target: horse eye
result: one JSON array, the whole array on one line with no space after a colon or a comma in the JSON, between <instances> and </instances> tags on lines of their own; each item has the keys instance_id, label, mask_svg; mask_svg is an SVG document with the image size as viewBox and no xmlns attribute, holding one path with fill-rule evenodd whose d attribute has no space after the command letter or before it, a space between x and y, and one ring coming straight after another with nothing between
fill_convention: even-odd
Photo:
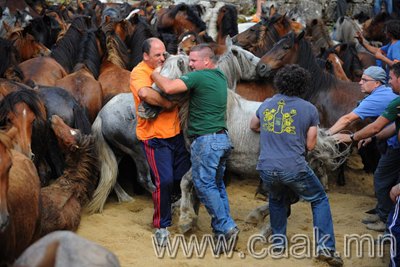
<instances>
[{"instance_id":1,"label":"horse eye","mask_svg":"<svg viewBox=\"0 0 400 267\"><path fill-rule=\"evenodd\" d=\"M288 45L283 45L283 49L286 50L290 49L290 46Z\"/></svg>"}]
</instances>

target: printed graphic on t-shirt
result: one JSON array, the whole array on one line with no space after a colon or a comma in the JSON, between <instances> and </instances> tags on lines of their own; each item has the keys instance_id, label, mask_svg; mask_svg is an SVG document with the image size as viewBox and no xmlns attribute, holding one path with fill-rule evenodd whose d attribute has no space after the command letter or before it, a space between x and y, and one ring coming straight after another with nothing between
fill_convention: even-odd
<instances>
[{"instance_id":1,"label":"printed graphic on t-shirt","mask_svg":"<svg viewBox=\"0 0 400 267\"><path fill-rule=\"evenodd\" d=\"M283 110L286 103L283 99L278 102L278 107L276 108L267 109L263 112L264 116L262 126L266 131L271 132L278 134L285 133L285 132L291 134L296 134L296 128L292 125L294 121L293 117L298 114L296 109L291 109L290 112L284 113Z\"/></svg>"}]
</instances>

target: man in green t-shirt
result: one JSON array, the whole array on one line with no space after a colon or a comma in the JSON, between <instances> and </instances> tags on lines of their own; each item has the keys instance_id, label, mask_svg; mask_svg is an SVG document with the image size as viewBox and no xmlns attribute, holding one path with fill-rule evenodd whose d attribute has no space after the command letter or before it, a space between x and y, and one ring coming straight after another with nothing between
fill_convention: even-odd
<instances>
[{"instance_id":1,"label":"man in green t-shirt","mask_svg":"<svg viewBox=\"0 0 400 267\"><path fill-rule=\"evenodd\" d=\"M230 250L234 248L239 230L230 213L228 198L223 180L226 162L231 150L231 141L226 130L227 82L225 75L217 67L217 59L213 51L208 44L200 44L191 48L189 56L189 65L194 71L182 76L178 79L172 80L160 75L159 69L153 70L152 78L159 88L167 94L174 94L189 91L190 95L189 110L188 135L192 140L191 148L192 178L197 193L200 200L205 206L211 217L211 223L216 239L225 238L229 247L221 246L218 252Z\"/></svg>"}]
</instances>

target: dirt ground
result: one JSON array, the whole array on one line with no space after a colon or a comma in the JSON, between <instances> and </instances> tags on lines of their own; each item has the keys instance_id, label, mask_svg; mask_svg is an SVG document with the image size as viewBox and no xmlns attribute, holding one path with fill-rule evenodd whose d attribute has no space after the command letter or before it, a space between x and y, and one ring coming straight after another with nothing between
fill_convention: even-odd
<instances>
[{"instance_id":1,"label":"dirt ground","mask_svg":"<svg viewBox=\"0 0 400 267\"><path fill-rule=\"evenodd\" d=\"M151 237L153 230L151 224L153 209L150 194L136 195L133 202L120 204L114 196L110 197L102 214L83 215L78 234L102 245L114 252L120 260L121 266L219 266L314 266L329 266L325 263L319 262L312 257L314 244L307 242L309 255L302 253L293 254L278 258L263 254L269 247L268 243L257 242L249 245L250 236L259 233L259 227L245 222L245 218L251 210L265 203L262 199L256 198L254 194L258 181L233 178L227 189L231 207L231 213L241 230L237 247L232 255L225 255L215 258L208 247L204 256L191 256L184 255L182 247L178 247L178 254L170 256L166 253L163 257L158 257L152 243ZM335 185L334 181L330 181L330 189L328 193L333 216L337 250L344 260L345 266L389 266L389 247L368 246L366 241L363 247L358 249L354 243L347 242L349 234L362 235L366 238L376 238L379 233L367 230L361 221L366 211L374 207L372 175L362 172L359 159L351 159L346 170L346 186L340 187ZM312 239L312 218L310 204L303 202L292 205L292 213L288 221L288 239L302 235ZM185 235L187 241L191 235L197 236L200 240L203 235L211 233L210 218L203 206L201 206L197 229ZM174 214L173 226L169 228L173 238L179 234L178 221L178 214ZM300 243L295 240L290 243L296 245ZM351 251L346 253L346 247ZM303 255L300 260L298 255Z\"/></svg>"}]
</instances>

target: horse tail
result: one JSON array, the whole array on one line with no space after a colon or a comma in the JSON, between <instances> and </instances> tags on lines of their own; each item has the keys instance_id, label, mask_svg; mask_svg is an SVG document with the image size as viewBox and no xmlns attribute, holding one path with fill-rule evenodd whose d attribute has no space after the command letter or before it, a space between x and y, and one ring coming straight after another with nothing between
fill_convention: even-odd
<instances>
[{"instance_id":1,"label":"horse tail","mask_svg":"<svg viewBox=\"0 0 400 267\"><path fill-rule=\"evenodd\" d=\"M93 195L91 202L87 205L87 209L89 213L93 213L102 212L106 201L108 196L115 184L117 180L118 170L118 164L115 155L107 143L103 136L102 131L102 120L100 116L97 116L92 126L92 134L96 141L96 146L98 154L100 167L100 176L98 185Z\"/></svg>"},{"instance_id":2,"label":"horse tail","mask_svg":"<svg viewBox=\"0 0 400 267\"><path fill-rule=\"evenodd\" d=\"M83 134L87 135L91 134L91 125L89 120L86 114L82 108L78 105L74 105L73 109L74 121L74 126L72 126L76 129L79 129Z\"/></svg>"}]
</instances>

